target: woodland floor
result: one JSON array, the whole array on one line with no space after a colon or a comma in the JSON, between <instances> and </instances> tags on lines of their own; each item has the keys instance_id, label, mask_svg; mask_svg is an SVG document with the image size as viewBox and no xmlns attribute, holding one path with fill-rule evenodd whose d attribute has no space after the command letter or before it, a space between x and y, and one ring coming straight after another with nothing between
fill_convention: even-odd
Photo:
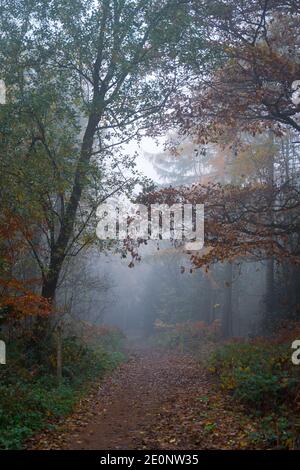
<instances>
[{"instance_id":1,"label":"woodland floor","mask_svg":"<svg viewBox=\"0 0 300 470\"><path fill-rule=\"evenodd\" d=\"M204 449L243 449L251 447L246 436L253 431L255 425L245 413L232 402L231 398L221 393L211 377L196 360L189 356L146 350L135 353L128 362L123 364L109 376L105 378L95 386L89 396L79 402L73 414L58 425L55 431L46 431L29 441L27 448L35 450L60 449L94 449L98 450L129 449L145 449L149 450L166 449L170 450L177 449L195 450Z\"/></svg>"}]
</instances>

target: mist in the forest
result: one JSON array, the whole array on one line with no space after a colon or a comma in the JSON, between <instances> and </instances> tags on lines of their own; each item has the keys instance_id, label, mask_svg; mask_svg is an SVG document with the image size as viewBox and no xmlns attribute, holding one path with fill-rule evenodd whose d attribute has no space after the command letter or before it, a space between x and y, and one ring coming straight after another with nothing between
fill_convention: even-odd
<instances>
[{"instance_id":1,"label":"mist in the forest","mask_svg":"<svg viewBox=\"0 0 300 470\"><path fill-rule=\"evenodd\" d=\"M268 320L268 274L270 270L270 261L266 259L240 258L223 262L218 262L196 269L191 258L194 253L187 250L185 243L177 244L164 240L149 240L138 248L140 259L131 264L130 253L122 251L122 242L104 252L94 247L76 258L76 262L69 272L69 286L62 284L62 290L66 309L76 318L96 324L104 324L116 326L122 330L128 339L140 342L155 335L158 325L174 325L189 322L202 322L206 325L217 323L224 332L225 336L250 337L260 334L265 331ZM133 154L138 150L136 162L139 169L147 177L151 177L157 188L174 187L202 182L210 180L226 182L235 178L226 166L223 153L212 146L199 146L187 139L180 139L177 143L179 153L175 156L171 151L165 150L152 139L145 139L142 145L132 142L126 149ZM160 139L160 143L178 139L177 133L171 133ZM272 270L276 269L272 260Z\"/></svg>"}]
</instances>

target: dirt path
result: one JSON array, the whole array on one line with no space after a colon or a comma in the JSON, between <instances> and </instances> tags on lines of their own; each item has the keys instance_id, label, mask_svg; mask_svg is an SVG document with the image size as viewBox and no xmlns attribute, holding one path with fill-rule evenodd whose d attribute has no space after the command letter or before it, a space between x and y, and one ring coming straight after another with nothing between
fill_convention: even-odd
<instances>
[{"instance_id":1,"label":"dirt path","mask_svg":"<svg viewBox=\"0 0 300 470\"><path fill-rule=\"evenodd\" d=\"M232 449L245 448L249 446L245 435L252 431L252 424L241 410L233 409L231 400L219 393L210 378L196 360L188 356L161 353L150 351L143 351L116 370L88 397L80 402L73 415L66 419L55 432L45 432L30 443L30 449L95 449L99 450L128 449L209 449L215 448Z\"/></svg>"}]
</instances>

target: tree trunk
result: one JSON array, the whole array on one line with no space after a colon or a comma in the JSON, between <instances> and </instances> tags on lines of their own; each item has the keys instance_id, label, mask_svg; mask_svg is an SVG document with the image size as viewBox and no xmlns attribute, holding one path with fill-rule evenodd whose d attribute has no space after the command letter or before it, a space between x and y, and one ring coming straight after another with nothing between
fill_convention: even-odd
<instances>
[{"instance_id":1,"label":"tree trunk","mask_svg":"<svg viewBox=\"0 0 300 470\"><path fill-rule=\"evenodd\" d=\"M212 288L208 279L206 278L204 282L205 290L204 294L204 298L202 300L201 298L202 302L203 313L199 312L202 313L201 318L205 323L210 324L211 322L211 314L212 294Z\"/></svg>"},{"instance_id":2,"label":"tree trunk","mask_svg":"<svg viewBox=\"0 0 300 470\"><path fill-rule=\"evenodd\" d=\"M266 272L266 311L269 318L274 314L274 262L274 258L270 257L267 261ZM274 185L274 180L275 176L274 171L274 136L271 130L269 134L271 153L268 162L268 170L267 177L268 183L273 189ZM271 199L269 217L269 223L272 224L273 220L273 203L272 199L273 195L271 195Z\"/></svg>"},{"instance_id":3,"label":"tree trunk","mask_svg":"<svg viewBox=\"0 0 300 470\"><path fill-rule=\"evenodd\" d=\"M53 304L62 267L67 253L67 249L72 236L77 211L84 185L84 180L93 147L93 140L100 117L93 114L89 118L87 126L84 135L82 143L80 156L77 165L71 195L64 214L62 214L62 220L57 240L51 248L50 259L47 275L44 277L42 287L42 296L47 299ZM43 356L44 354L42 350L47 341L52 334L50 325L51 317L38 317L35 322L34 335L34 341L37 351L38 356ZM42 360L46 360L45 356Z\"/></svg>"},{"instance_id":4,"label":"tree trunk","mask_svg":"<svg viewBox=\"0 0 300 470\"><path fill-rule=\"evenodd\" d=\"M62 330L61 326L58 326L57 329L57 356L56 365L57 379L58 385L60 385L62 381Z\"/></svg>"},{"instance_id":5,"label":"tree trunk","mask_svg":"<svg viewBox=\"0 0 300 470\"><path fill-rule=\"evenodd\" d=\"M266 307L267 313L271 315L273 314L274 306L274 260L272 257L267 260L266 273Z\"/></svg>"},{"instance_id":6,"label":"tree trunk","mask_svg":"<svg viewBox=\"0 0 300 470\"><path fill-rule=\"evenodd\" d=\"M214 322L216 318L214 317L216 317L215 312L216 314L215 302L216 304L216 291L214 288L210 287L210 296L209 315L209 322L210 324Z\"/></svg>"},{"instance_id":7,"label":"tree trunk","mask_svg":"<svg viewBox=\"0 0 300 470\"><path fill-rule=\"evenodd\" d=\"M62 214L62 220L58 237L51 249L50 260L48 274L44 279L42 290L42 295L52 302L54 298L62 266L66 255L66 251L72 235L77 211L84 185L84 179L92 151L93 145L93 141L97 126L100 118L94 115L91 115L88 122L83 139L80 156L78 161L71 195L64 214Z\"/></svg>"},{"instance_id":8,"label":"tree trunk","mask_svg":"<svg viewBox=\"0 0 300 470\"><path fill-rule=\"evenodd\" d=\"M222 334L224 338L230 338L233 334L233 323L232 300L232 292L233 270L233 264L229 261L228 261L225 268L224 289L224 303L222 321ZM232 150L232 154L229 163L229 168L232 166L236 159L237 155L237 148L234 143ZM231 171L229 177L231 184L235 184L235 178Z\"/></svg>"},{"instance_id":9,"label":"tree trunk","mask_svg":"<svg viewBox=\"0 0 300 470\"><path fill-rule=\"evenodd\" d=\"M222 320L222 332L224 338L230 338L233 334L233 326L232 303L232 291L233 271L233 267L232 263L228 262L225 269L224 303L223 315Z\"/></svg>"}]
</instances>

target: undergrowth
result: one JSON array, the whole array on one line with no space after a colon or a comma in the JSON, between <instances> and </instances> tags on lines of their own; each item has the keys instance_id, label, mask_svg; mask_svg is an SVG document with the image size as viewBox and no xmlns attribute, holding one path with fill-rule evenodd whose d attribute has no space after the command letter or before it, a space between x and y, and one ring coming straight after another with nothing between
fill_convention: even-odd
<instances>
[{"instance_id":1,"label":"undergrowth","mask_svg":"<svg viewBox=\"0 0 300 470\"><path fill-rule=\"evenodd\" d=\"M63 417L71 413L76 402L87 393L91 385L94 381L113 369L125 359L122 349L122 335L114 331L109 331L104 336L103 340L90 343L84 342L75 337L71 337L63 339L63 348L62 352L63 360L63 377L59 384L55 374L55 352L49 362L53 364L53 369L33 363L28 366L28 358L24 351L24 345L17 341L12 342L7 345L7 365L0 367L0 449L23 449L24 441L40 430L53 427Z\"/></svg>"},{"instance_id":2,"label":"undergrowth","mask_svg":"<svg viewBox=\"0 0 300 470\"><path fill-rule=\"evenodd\" d=\"M234 400L244 405L245 411L257 418L260 424L257 430L249 436L254 447L285 449L295 449L300 448L300 369L291 362L291 345L296 333L284 335L279 333L273 338L260 338L250 341L238 341L220 346L211 356L209 370L218 377L220 386L225 391L231 394Z\"/></svg>"}]
</instances>

